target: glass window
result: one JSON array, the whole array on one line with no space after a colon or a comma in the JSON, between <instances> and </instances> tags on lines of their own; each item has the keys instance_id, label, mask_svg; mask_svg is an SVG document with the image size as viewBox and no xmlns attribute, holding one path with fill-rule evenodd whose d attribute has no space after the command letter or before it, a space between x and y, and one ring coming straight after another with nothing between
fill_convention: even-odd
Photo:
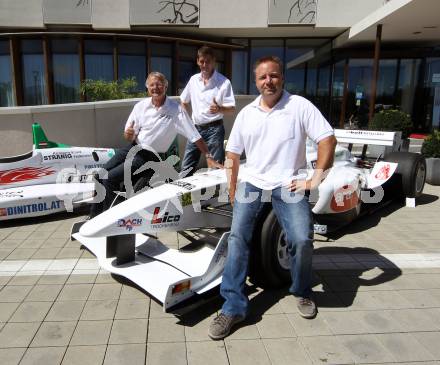
<instances>
[{"instance_id":1,"label":"glass window","mask_svg":"<svg viewBox=\"0 0 440 365\"><path fill-rule=\"evenodd\" d=\"M85 40L84 44L85 54L85 79L113 81L113 40Z\"/></svg>"},{"instance_id":2,"label":"glass window","mask_svg":"<svg viewBox=\"0 0 440 365\"><path fill-rule=\"evenodd\" d=\"M440 128L440 58L427 58L426 63L425 86L427 90L427 97L425 101L426 107L426 125L425 127L428 131L432 128Z\"/></svg>"},{"instance_id":3,"label":"glass window","mask_svg":"<svg viewBox=\"0 0 440 365\"><path fill-rule=\"evenodd\" d=\"M400 108L403 111L407 113L412 114L414 105L415 94L419 78L421 61L420 59L402 59L400 62L399 75L397 95L396 99L396 103Z\"/></svg>"},{"instance_id":4,"label":"glass window","mask_svg":"<svg viewBox=\"0 0 440 365\"><path fill-rule=\"evenodd\" d=\"M165 75L169 83L167 91L167 95L172 95L173 92L172 65L173 45L170 43L157 43L151 42L150 45L151 49L150 66L149 72L155 71L160 72Z\"/></svg>"},{"instance_id":5,"label":"glass window","mask_svg":"<svg viewBox=\"0 0 440 365\"><path fill-rule=\"evenodd\" d=\"M295 39L291 39L286 41L285 87L287 91L293 94L305 95L305 68L306 62L310 57L314 57L313 48L309 46L301 46L304 40ZM287 68L289 64L290 68Z\"/></svg>"},{"instance_id":6,"label":"glass window","mask_svg":"<svg viewBox=\"0 0 440 365\"><path fill-rule=\"evenodd\" d=\"M22 58L23 81L24 105L40 105L48 103L47 94L47 90L45 80L45 72L43 56L42 40L22 40L21 44Z\"/></svg>"},{"instance_id":7,"label":"glass window","mask_svg":"<svg viewBox=\"0 0 440 365\"><path fill-rule=\"evenodd\" d=\"M0 107L13 106L15 105L12 78L11 60L9 52L9 41L0 41Z\"/></svg>"},{"instance_id":8,"label":"glass window","mask_svg":"<svg viewBox=\"0 0 440 365\"><path fill-rule=\"evenodd\" d=\"M340 115L343 97L344 87L344 78L345 60L337 62L334 66L333 72L332 89L332 95L331 114L330 121L333 126L339 126ZM345 122L345 115L344 120Z\"/></svg>"},{"instance_id":9,"label":"glass window","mask_svg":"<svg viewBox=\"0 0 440 365\"><path fill-rule=\"evenodd\" d=\"M385 109L394 107L396 103L395 96L396 87L397 67L397 59L384 59L379 61L379 72L377 84L376 95L376 110Z\"/></svg>"},{"instance_id":10,"label":"glass window","mask_svg":"<svg viewBox=\"0 0 440 365\"><path fill-rule=\"evenodd\" d=\"M232 79L231 81L234 93L235 95L243 94L247 94L248 74L249 76L248 67L248 55L247 51L237 51L232 51Z\"/></svg>"},{"instance_id":11,"label":"glass window","mask_svg":"<svg viewBox=\"0 0 440 365\"><path fill-rule=\"evenodd\" d=\"M369 105L371 94L371 88L373 65L373 59L349 59L349 77L348 84L347 107L347 116L355 128L366 128L368 124Z\"/></svg>"},{"instance_id":12,"label":"glass window","mask_svg":"<svg viewBox=\"0 0 440 365\"><path fill-rule=\"evenodd\" d=\"M199 69L194 59L194 61L179 61L178 89L177 91L178 95L180 95L188 82L191 76L199 72Z\"/></svg>"},{"instance_id":13,"label":"glass window","mask_svg":"<svg viewBox=\"0 0 440 365\"><path fill-rule=\"evenodd\" d=\"M197 54L198 47L189 45L179 44L179 58L181 59L194 60L194 62L196 62Z\"/></svg>"},{"instance_id":14,"label":"glass window","mask_svg":"<svg viewBox=\"0 0 440 365\"><path fill-rule=\"evenodd\" d=\"M134 77L137 82L137 91L145 91L146 68L146 43L142 41L118 41L118 74L119 80Z\"/></svg>"},{"instance_id":15,"label":"glass window","mask_svg":"<svg viewBox=\"0 0 440 365\"><path fill-rule=\"evenodd\" d=\"M319 109L326 119L330 120L329 118L330 96L330 87L331 69L330 65L326 65L319 67L318 72L317 93L316 91L315 106Z\"/></svg>"},{"instance_id":16,"label":"glass window","mask_svg":"<svg viewBox=\"0 0 440 365\"><path fill-rule=\"evenodd\" d=\"M55 39L51 41L53 69L54 99L54 103L65 103L78 102L80 98L79 96L80 74L79 66L78 41L71 39Z\"/></svg>"},{"instance_id":17,"label":"glass window","mask_svg":"<svg viewBox=\"0 0 440 365\"><path fill-rule=\"evenodd\" d=\"M255 79L253 70L253 66L256 60L261 57L266 56L277 56L283 61L284 59L283 54L284 56L283 40L278 40L269 39L265 40L251 40L251 61L249 73L250 75L250 94L258 94L255 84Z\"/></svg>"}]
</instances>

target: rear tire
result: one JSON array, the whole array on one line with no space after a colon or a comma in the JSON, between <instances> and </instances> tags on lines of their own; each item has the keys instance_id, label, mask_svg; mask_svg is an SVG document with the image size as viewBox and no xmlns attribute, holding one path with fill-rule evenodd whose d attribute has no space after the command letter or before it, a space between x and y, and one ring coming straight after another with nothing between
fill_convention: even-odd
<instances>
[{"instance_id":1,"label":"rear tire","mask_svg":"<svg viewBox=\"0 0 440 365\"><path fill-rule=\"evenodd\" d=\"M284 238L284 233L280 226L273 210L271 210L264 220L262 225L256 227L262 227L259 237L255 242L255 248L258 252L255 256L255 266L259 266L259 270L253 270L258 273L257 280L258 284L264 287L281 287L291 282L290 268L290 256L287 249L287 243Z\"/></svg>"},{"instance_id":2,"label":"rear tire","mask_svg":"<svg viewBox=\"0 0 440 365\"><path fill-rule=\"evenodd\" d=\"M426 162L424 157L420 154L408 152L392 152L386 156L385 160L389 162L395 162L399 164L396 170L398 183L400 184L401 192L405 198L417 198L422 195L426 177Z\"/></svg>"}]
</instances>

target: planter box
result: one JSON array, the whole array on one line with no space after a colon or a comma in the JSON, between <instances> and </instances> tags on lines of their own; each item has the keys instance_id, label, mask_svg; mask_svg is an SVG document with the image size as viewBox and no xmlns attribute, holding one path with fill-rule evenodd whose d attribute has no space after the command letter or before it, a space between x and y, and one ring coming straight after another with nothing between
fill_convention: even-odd
<instances>
[{"instance_id":1,"label":"planter box","mask_svg":"<svg viewBox=\"0 0 440 365\"><path fill-rule=\"evenodd\" d=\"M426 161L427 170L426 173L426 182L432 185L440 185L440 158L427 158Z\"/></svg>"}]
</instances>

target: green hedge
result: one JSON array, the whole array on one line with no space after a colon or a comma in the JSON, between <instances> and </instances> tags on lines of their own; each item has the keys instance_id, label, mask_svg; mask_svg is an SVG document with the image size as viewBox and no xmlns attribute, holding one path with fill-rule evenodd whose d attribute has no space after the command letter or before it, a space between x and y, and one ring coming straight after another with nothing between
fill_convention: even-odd
<instances>
[{"instance_id":1,"label":"green hedge","mask_svg":"<svg viewBox=\"0 0 440 365\"><path fill-rule=\"evenodd\" d=\"M413 123L409 115L399 110L391 109L383 110L375 114L370 124L369 129L373 130L388 131L402 131L402 138L408 138L411 132L413 127Z\"/></svg>"}]
</instances>

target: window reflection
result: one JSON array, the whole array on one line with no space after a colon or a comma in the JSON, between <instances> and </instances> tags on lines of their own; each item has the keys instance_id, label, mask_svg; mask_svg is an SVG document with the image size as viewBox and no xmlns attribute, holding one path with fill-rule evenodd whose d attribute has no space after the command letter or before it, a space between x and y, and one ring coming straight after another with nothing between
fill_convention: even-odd
<instances>
[{"instance_id":1,"label":"window reflection","mask_svg":"<svg viewBox=\"0 0 440 365\"><path fill-rule=\"evenodd\" d=\"M79 66L78 45L77 40L67 39L54 39L51 43L53 68L54 98L55 103L61 103L78 102L80 98L79 92L80 76Z\"/></svg>"},{"instance_id":2,"label":"window reflection","mask_svg":"<svg viewBox=\"0 0 440 365\"><path fill-rule=\"evenodd\" d=\"M47 92L45 80L45 73L43 57L42 40L22 40L21 44L22 56L23 80L24 105L39 105L48 103Z\"/></svg>"},{"instance_id":3,"label":"window reflection","mask_svg":"<svg viewBox=\"0 0 440 365\"><path fill-rule=\"evenodd\" d=\"M113 81L113 40L85 40L84 44L85 54L85 79Z\"/></svg>"},{"instance_id":4,"label":"window reflection","mask_svg":"<svg viewBox=\"0 0 440 365\"><path fill-rule=\"evenodd\" d=\"M146 68L146 46L145 42L139 41L118 41L118 76L119 80L134 77L137 83L137 91L145 91Z\"/></svg>"},{"instance_id":5,"label":"window reflection","mask_svg":"<svg viewBox=\"0 0 440 365\"><path fill-rule=\"evenodd\" d=\"M172 44L168 43L162 43L150 42L151 49L150 68L148 71L149 72L155 71L160 72L165 75L165 76L169 82L169 85L167 91L167 95L173 95L173 88L172 65Z\"/></svg>"},{"instance_id":6,"label":"window reflection","mask_svg":"<svg viewBox=\"0 0 440 365\"><path fill-rule=\"evenodd\" d=\"M15 105L14 95L12 82L11 58L9 52L9 41L0 41L0 107L13 106Z\"/></svg>"}]
</instances>

